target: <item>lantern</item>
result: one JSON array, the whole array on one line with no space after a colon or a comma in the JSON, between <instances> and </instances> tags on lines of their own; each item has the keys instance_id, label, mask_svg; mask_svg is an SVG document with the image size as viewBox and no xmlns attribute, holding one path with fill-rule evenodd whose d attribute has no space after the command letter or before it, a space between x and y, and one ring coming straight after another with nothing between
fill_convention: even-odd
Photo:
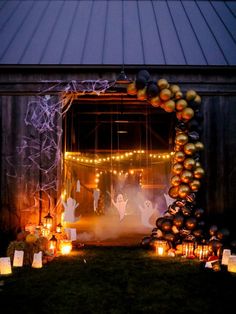
<instances>
[{"instance_id":1,"label":"lantern","mask_svg":"<svg viewBox=\"0 0 236 314\"><path fill-rule=\"evenodd\" d=\"M221 260L222 265L228 265L228 261L230 256L231 256L231 250L229 249L224 249L223 251L222 258L222 262Z\"/></svg>"},{"instance_id":2,"label":"lantern","mask_svg":"<svg viewBox=\"0 0 236 314\"><path fill-rule=\"evenodd\" d=\"M67 255L71 252L72 248L72 242L69 240L62 240L60 243L60 250L62 255Z\"/></svg>"},{"instance_id":3,"label":"lantern","mask_svg":"<svg viewBox=\"0 0 236 314\"><path fill-rule=\"evenodd\" d=\"M167 242L163 240L159 240L155 241L155 247L156 255L159 256L164 256L165 254L165 253Z\"/></svg>"},{"instance_id":4,"label":"lantern","mask_svg":"<svg viewBox=\"0 0 236 314\"><path fill-rule=\"evenodd\" d=\"M24 251L15 250L14 253L13 263L13 267L22 267L23 265L23 263Z\"/></svg>"},{"instance_id":5,"label":"lantern","mask_svg":"<svg viewBox=\"0 0 236 314\"><path fill-rule=\"evenodd\" d=\"M4 257L0 258L0 274L3 275L8 275L12 273L11 264L10 257Z\"/></svg>"},{"instance_id":6,"label":"lantern","mask_svg":"<svg viewBox=\"0 0 236 314\"><path fill-rule=\"evenodd\" d=\"M50 212L48 212L48 213L44 218L44 227L45 227L50 230L52 228L52 224L53 218L50 214Z\"/></svg>"},{"instance_id":7,"label":"lantern","mask_svg":"<svg viewBox=\"0 0 236 314\"><path fill-rule=\"evenodd\" d=\"M185 255L188 258L193 258L194 254L194 242L190 241L186 242L183 242L182 249L184 257Z\"/></svg>"},{"instance_id":8,"label":"lantern","mask_svg":"<svg viewBox=\"0 0 236 314\"><path fill-rule=\"evenodd\" d=\"M55 236L56 235L53 235L49 242L49 250L54 254L56 253L57 245L57 240Z\"/></svg>"},{"instance_id":9,"label":"lantern","mask_svg":"<svg viewBox=\"0 0 236 314\"><path fill-rule=\"evenodd\" d=\"M198 244L196 249L195 252L195 256L199 258L199 260L203 260L207 259L207 258L209 254L209 250L208 245L204 245Z\"/></svg>"},{"instance_id":10,"label":"lantern","mask_svg":"<svg viewBox=\"0 0 236 314\"><path fill-rule=\"evenodd\" d=\"M236 255L231 255L228 260L228 268L227 268L229 272L234 273L236 273Z\"/></svg>"},{"instance_id":11,"label":"lantern","mask_svg":"<svg viewBox=\"0 0 236 314\"><path fill-rule=\"evenodd\" d=\"M38 252L40 253L34 253L33 258L32 267L35 268L42 268L42 251Z\"/></svg>"},{"instance_id":12,"label":"lantern","mask_svg":"<svg viewBox=\"0 0 236 314\"><path fill-rule=\"evenodd\" d=\"M62 226L60 222L56 227L56 231L57 233L61 233L62 231Z\"/></svg>"}]
</instances>

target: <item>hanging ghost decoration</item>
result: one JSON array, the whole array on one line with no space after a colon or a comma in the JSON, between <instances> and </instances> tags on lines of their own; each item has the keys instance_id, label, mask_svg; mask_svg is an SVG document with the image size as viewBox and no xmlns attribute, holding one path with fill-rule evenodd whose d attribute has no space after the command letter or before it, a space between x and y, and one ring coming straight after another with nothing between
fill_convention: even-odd
<instances>
[{"instance_id":1,"label":"hanging ghost decoration","mask_svg":"<svg viewBox=\"0 0 236 314\"><path fill-rule=\"evenodd\" d=\"M122 221L123 220L125 215L126 215L126 207L128 200L129 199L124 200L124 198L122 194L118 194L116 201L116 203L112 198L112 203L116 208L118 212L120 217L120 221Z\"/></svg>"},{"instance_id":2,"label":"hanging ghost decoration","mask_svg":"<svg viewBox=\"0 0 236 314\"><path fill-rule=\"evenodd\" d=\"M100 190L98 189L94 189L93 191L94 205L94 212L97 212L98 206L98 202L100 195Z\"/></svg>"},{"instance_id":3,"label":"hanging ghost decoration","mask_svg":"<svg viewBox=\"0 0 236 314\"><path fill-rule=\"evenodd\" d=\"M76 192L80 192L80 180L77 180L76 188Z\"/></svg>"},{"instance_id":4,"label":"hanging ghost decoration","mask_svg":"<svg viewBox=\"0 0 236 314\"><path fill-rule=\"evenodd\" d=\"M143 206L140 205L139 207L141 215L141 221L144 226L149 228L153 228L155 226L151 224L150 223L149 221L151 217L156 211L157 213L157 205L155 204L154 208L150 200L146 200Z\"/></svg>"},{"instance_id":5,"label":"hanging ghost decoration","mask_svg":"<svg viewBox=\"0 0 236 314\"><path fill-rule=\"evenodd\" d=\"M74 198L69 197L66 202L62 200L63 205L65 210L64 213L64 221L67 222L75 222L75 210L78 206L80 204L75 202L77 201L73 199Z\"/></svg>"}]
</instances>

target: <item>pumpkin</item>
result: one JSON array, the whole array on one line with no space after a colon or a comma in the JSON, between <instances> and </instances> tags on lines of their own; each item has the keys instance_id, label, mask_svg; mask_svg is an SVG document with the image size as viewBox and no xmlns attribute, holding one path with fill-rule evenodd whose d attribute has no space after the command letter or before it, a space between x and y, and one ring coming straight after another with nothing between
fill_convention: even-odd
<instances>
[{"instance_id":1,"label":"pumpkin","mask_svg":"<svg viewBox=\"0 0 236 314\"><path fill-rule=\"evenodd\" d=\"M36 235L32 234L28 234L25 239L26 242L29 243L34 243L38 240L37 239Z\"/></svg>"}]
</instances>

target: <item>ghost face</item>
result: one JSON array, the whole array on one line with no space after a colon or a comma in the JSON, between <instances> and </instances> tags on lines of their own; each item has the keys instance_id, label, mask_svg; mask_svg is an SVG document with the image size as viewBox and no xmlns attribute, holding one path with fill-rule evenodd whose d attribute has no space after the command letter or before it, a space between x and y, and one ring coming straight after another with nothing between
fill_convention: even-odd
<instances>
[{"instance_id":1,"label":"ghost face","mask_svg":"<svg viewBox=\"0 0 236 314\"><path fill-rule=\"evenodd\" d=\"M152 206L152 205L151 201L147 200L146 199L145 203L144 203L146 208L151 208Z\"/></svg>"},{"instance_id":2,"label":"ghost face","mask_svg":"<svg viewBox=\"0 0 236 314\"><path fill-rule=\"evenodd\" d=\"M120 193L117 197L117 202L123 202L124 200L122 193L121 195Z\"/></svg>"}]
</instances>

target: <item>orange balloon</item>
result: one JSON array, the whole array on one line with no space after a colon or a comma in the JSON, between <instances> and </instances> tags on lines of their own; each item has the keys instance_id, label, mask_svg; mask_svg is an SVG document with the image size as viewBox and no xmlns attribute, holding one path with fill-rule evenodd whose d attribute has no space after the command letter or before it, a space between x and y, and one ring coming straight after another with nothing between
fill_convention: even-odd
<instances>
[{"instance_id":1,"label":"orange balloon","mask_svg":"<svg viewBox=\"0 0 236 314\"><path fill-rule=\"evenodd\" d=\"M205 172L203 168L199 167L197 167L194 171L194 177L198 179L202 178L205 174Z\"/></svg>"},{"instance_id":2,"label":"orange balloon","mask_svg":"<svg viewBox=\"0 0 236 314\"><path fill-rule=\"evenodd\" d=\"M194 110L192 108L188 107L182 110L182 116L184 120L189 120L193 118L194 114Z\"/></svg>"},{"instance_id":3,"label":"orange balloon","mask_svg":"<svg viewBox=\"0 0 236 314\"><path fill-rule=\"evenodd\" d=\"M179 174L181 173L183 169L183 165L180 163L175 163L172 167L172 172L178 175Z\"/></svg>"},{"instance_id":4,"label":"orange balloon","mask_svg":"<svg viewBox=\"0 0 236 314\"><path fill-rule=\"evenodd\" d=\"M138 100L142 100L142 101L147 99L146 88L146 87L142 89L137 91L137 96Z\"/></svg>"},{"instance_id":5,"label":"orange balloon","mask_svg":"<svg viewBox=\"0 0 236 314\"><path fill-rule=\"evenodd\" d=\"M178 186L174 186L170 188L168 192L169 196L173 198L177 198L179 194L178 191L179 193L179 187Z\"/></svg>"},{"instance_id":6,"label":"orange balloon","mask_svg":"<svg viewBox=\"0 0 236 314\"><path fill-rule=\"evenodd\" d=\"M181 111L187 107L188 105L187 101L183 99L179 99L176 103L176 110Z\"/></svg>"},{"instance_id":7,"label":"orange balloon","mask_svg":"<svg viewBox=\"0 0 236 314\"><path fill-rule=\"evenodd\" d=\"M160 97L158 96L151 98L150 102L153 107L159 107L161 104L162 103Z\"/></svg>"},{"instance_id":8,"label":"orange balloon","mask_svg":"<svg viewBox=\"0 0 236 314\"><path fill-rule=\"evenodd\" d=\"M188 137L185 133L181 133L177 135L175 139L175 143L178 145L185 145L188 141Z\"/></svg>"},{"instance_id":9,"label":"orange balloon","mask_svg":"<svg viewBox=\"0 0 236 314\"><path fill-rule=\"evenodd\" d=\"M175 153L174 156L174 160L176 160L178 162L183 162L185 158L185 156L184 152L180 151L179 151Z\"/></svg>"},{"instance_id":10,"label":"orange balloon","mask_svg":"<svg viewBox=\"0 0 236 314\"><path fill-rule=\"evenodd\" d=\"M195 98L197 95L196 91L194 90L188 90L186 93L186 99L189 101L195 99Z\"/></svg>"},{"instance_id":11,"label":"orange balloon","mask_svg":"<svg viewBox=\"0 0 236 314\"><path fill-rule=\"evenodd\" d=\"M136 87L135 82L131 82L133 83L128 84L127 89L127 94L132 95L136 95L137 94L137 90Z\"/></svg>"},{"instance_id":12,"label":"orange balloon","mask_svg":"<svg viewBox=\"0 0 236 314\"><path fill-rule=\"evenodd\" d=\"M169 100L165 102L164 105L164 110L167 112L173 112L175 109L175 102L173 100Z\"/></svg>"},{"instance_id":13,"label":"orange balloon","mask_svg":"<svg viewBox=\"0 0 236 314\"><path fill-rule=\"evenodd\" d=\"M180 177L182 181L182 182L187 183L189 183L193 178L193 174L192 172L188 170L184 170L181 174Z\"/></svg>"},{"instance_id":14,"label":"orange balloon","mask_svg":"<svg viewBox=\"0 0 236 314\"><path fill-rule=\"evenodd\" d=\"M195 153L196 149L195 145L192 143L188 143L184 145L184 151L187 155L191 155Z\"/></svg>"},{"instance_id":15,"label":"orange balloon","mask_svg":"<svg viewBox=\"0 0 236 314\"><path fill-rule=\"evenodd\" d=\"M190 187L193 192L197 192L199 189L201 185L200 181L195 179L196 180L194 180L191 182L189 184Z\"/></svg>"},{"instance_id":16,"label":"orange balloon","mask_svg":"<svg viewBox=\"0 0 236 314\"><path fill-rule=\"evenodd\" d=\"M184 199L188 194L190 192L190 188L189 186L185 184L181 184L180 186L179 184L179 191L178 193L179 197Z\"/></svg>"},{"instance_id":17,"label":"orange balloon","mask_svg":"<svg viewBox=\"0 0 236 314\"><path fill-rule=\"evenodd\" d=\"M172 177L171 180L171 184L174 186L178 186L181 182L181 180L179 176L177 175L176 175Z\"/></svg>"},{"instance_id":18,"label":"orange balloon","mask_svg":"<svg viewBox=\"0 0 236 314\"><path fill-rule=\"evenodd\" d=\"M196 150L203 150L204 148L204 144L203 143L199 141L200 142L196 142L195 144Z\"/></svg>"},{"instance_id":19,"label":"orange balloon","mask_svg":"<svg viewBox=\"0 0 236 314\"><path fill-rule=\"evenodd\" d=\"M171 91L167 88L165 88L161 90L159 95L162 100L165 101L169 100L170 99L172 95Z\"/></svg>"},{"instance_id":20,"label":"orange balloon","mask_svg":"<svg viewBox=\"0 0 236 314\"><path fill-rule=\"evenodd\" d=\"M184 161L184 168L188 170L190 170L194 168L196 164L194 159L190 158L186 158Z\"/></svg>"}]
</instances>

